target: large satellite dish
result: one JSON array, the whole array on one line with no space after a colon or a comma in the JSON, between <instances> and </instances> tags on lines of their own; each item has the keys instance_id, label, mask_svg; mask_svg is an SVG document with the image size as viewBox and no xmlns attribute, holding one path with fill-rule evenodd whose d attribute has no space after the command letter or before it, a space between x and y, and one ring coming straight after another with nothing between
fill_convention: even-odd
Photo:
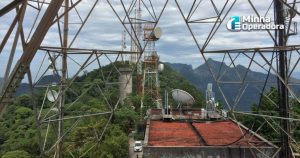
<instances>
[{"instance_id":1,"label":"large satellite dish","mask_svg":"<svg viewBox=\"0 0 300 158\"><path fill-rule=\"evenodd\" d=\"M56 101L58 97L58 93L54 90L49 90L47 93L47 99L51 102L55 102Z\"/></svg>"},{"instance_id":2,"label":"large satellite dish","mask_svg":"<svg viewBox=\"0 0 300 158\"><path fill-rule=\"evenodd\" d=\"M196 102L195 101L192 95L191 95L187 92L183 90L179 89L176 89L172 90L172 96L175 101L179 104L184 105L192 105Z\"/></svg>"}]
</instances>

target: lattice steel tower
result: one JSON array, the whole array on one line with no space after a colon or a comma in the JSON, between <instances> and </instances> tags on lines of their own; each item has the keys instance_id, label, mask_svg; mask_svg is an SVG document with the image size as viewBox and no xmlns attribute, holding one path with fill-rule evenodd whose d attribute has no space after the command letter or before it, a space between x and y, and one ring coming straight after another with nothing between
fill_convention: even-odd
<instances>
[{"instance_id":1,"label":"lattice steel tower","mask_svg":"<svg viewBox=\"0 0 300 158\"><path fill-rule=\"evenodd\" d=\"M143 78L143 96L148 95L154 99L155 99L157 108L161 108L162 106L161 102L160 89L158 73L159 57L157 54L155 47L155 43L159 38L161 34L161 32L160 28L154 28L156 27L152 24L145 24L144 29L144 40L147 44L146 48L144 52L144 62L143 60L144 65Z\"/></svg>"}]
</instances>

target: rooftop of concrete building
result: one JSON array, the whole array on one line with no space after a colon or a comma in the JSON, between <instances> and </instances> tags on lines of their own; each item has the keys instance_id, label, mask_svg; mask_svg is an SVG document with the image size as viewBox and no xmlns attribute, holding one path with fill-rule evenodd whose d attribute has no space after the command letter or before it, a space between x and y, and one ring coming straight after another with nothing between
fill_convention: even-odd
<instances>
[{"instance_id":1,"label":"rooftop of concrete building","mask_svg":"<svg viewBox=\"0 0 300 158\"><path fill-rule=\"evenodd\" d=\"M268 142L261 137L255 134L251 131L231 120L227 119L227 120L212 121L196 122L183 121L183 120L176 121L166 122L159 120L149 120L148 131L148 146L153 146L157 147L162 146L184 147L203 146L229 146L252 147L250 146L259 147L268 147L273 145Z\"/></svg>"}]
</instances>

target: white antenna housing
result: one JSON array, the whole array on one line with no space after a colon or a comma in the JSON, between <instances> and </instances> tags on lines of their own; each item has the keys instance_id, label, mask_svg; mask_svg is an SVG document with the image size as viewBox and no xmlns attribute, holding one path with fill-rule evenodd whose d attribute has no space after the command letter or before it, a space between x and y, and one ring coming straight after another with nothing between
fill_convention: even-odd
<instances>
[{"instance_id":1,"label":"white antenna housing","mask_svg":"<svg viewBox=\"0 0 300 158\"><path fill-rule=\"evenodd\" d=\"M49 90L47 93L47 99L51 102L55 102L56 101L58 97L58 93L54 90Z\"/></svg>"}]
</instances>

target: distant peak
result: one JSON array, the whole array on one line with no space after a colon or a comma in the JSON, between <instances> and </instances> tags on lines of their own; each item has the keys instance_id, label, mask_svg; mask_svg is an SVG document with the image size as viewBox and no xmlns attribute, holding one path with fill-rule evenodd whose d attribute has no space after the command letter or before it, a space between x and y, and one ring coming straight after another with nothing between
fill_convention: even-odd
<instances>
[{"instance_id":1,"label":"distant peak","mask_svg":"<svg viewBox=\"0 0 300 158\"><path fill-rule=\"evenodd\" d=\"M206 63L204 63L201 65L200 65L196 68L195 69L195 70L204 69L202 68L207 69L207 65L205 64L207 64L211 67L215 68L219 68L222 64L222 62L211 59L213 58L208 58L206 61ZM224 64L223 67L226 67L226 64Z\"/></svg>"},{"instance_id":2,"label":"distant peak","mask_svg":"<svg viewBox=\"0 0 300 158\"><path fill-rule=\"evenodd\" d=\"M193 65L181 63L164 63L167 65L171 66L171 67L176 69L177 68L184 68L193 69L192 66Z\"/></svg>"},{"instance_id":3,"label":"distant peak","mask_svg":"<svg viewBox=\"0 0 300 158\"><path fill-rule=\"evenodd\" d=\"M221 64L222 62L211 59L213 58L208 58L207 61L209 63L217 63Z\"/></svg>"},{"instance_id":4,"label":"distant peak","mask_svg":"<svg viewBox=\"0 0 300 158\"><path fill-rule=\"evenodd\" d=\"M246 69L246 67L242 65L239 64L235 67L237 68L241 68Z\"/></svg>"},{"instance_id":5,"label":"distant peak","mask_svg":"<svg viewBox=\"0 0 300 158\"><path fill-rule=\"evenodd\" d=\"M215 61L211 58L208 58L207 61Z\"/></svg>"}]
</instances>

